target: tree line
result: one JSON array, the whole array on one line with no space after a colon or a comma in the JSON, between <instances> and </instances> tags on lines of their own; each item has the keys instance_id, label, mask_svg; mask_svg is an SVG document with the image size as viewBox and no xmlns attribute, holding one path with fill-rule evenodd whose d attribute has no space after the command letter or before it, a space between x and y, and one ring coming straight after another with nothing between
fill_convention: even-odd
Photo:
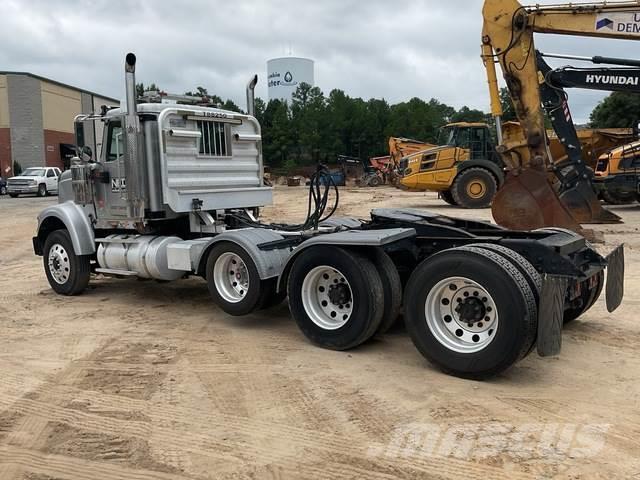
<instances>
[{"instance_id":1,"label":"tree line","mask_svg":"<svg viewBox=\"0 0 640 480\"><path fill-rule=\"evenodd\" d=\"M347 155L364 159L388 154L388 138L392 136L412 138L427 142L436 142L440 128L449 122L492 122L490 114L464 106L458 109L432 98L428 101L415 97L405 102L391 104L384 99L365 99L349 96L342 90L334 89L326 96L320 88L302 82L293 95L291 103L274 100L266 102L260 98L255 98L255 116L262 126L263 152L265 164L272 168L290 170L318 162L334 163L337 155ZM591 126L595 128L616 127L630 127L637 121L640 110L640 94L614 93L598 104L591 114ZM193 91L189 91L184 94L207 97L211 102L231 111L242 112L241 108L232 101L209 93L205 87L198 87ZM501 101L504 112L503 121L517 119L507 91L504 87L501 91ZM142 84L137 85L139 95L145 90L161 90L153 83L146 87Z\"/></svg>"}]
</instances>

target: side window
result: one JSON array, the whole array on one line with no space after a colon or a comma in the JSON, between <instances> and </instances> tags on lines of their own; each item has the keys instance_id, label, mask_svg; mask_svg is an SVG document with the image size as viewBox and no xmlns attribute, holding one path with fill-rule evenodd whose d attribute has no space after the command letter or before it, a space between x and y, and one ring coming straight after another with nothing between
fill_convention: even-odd
<instances>
[{"instance_id":1,"label":"side window","mask_svg":"<svg viewBox=\"0 0 640 480\"><path fill-rule=\"evenodd\" d=\"M472 131L471 143L470 147L471 151L471 158L476 159L485 157L486 137L485 139L486 132L486 128L474 128Z\"/></svg>"},{"instance_id":2,"label":"side window","mask_svg":"<svg viewBox=\"0 0 640 480\"><path fill-rule=\"evenodd\" d=\"M455 143L457 147L464 148L466 149L470 147L470 137L469 139L471 129L467 128L462 128L458 130L456 137L456 141Z\"/></svg>"},{"instance_id":3,"label":"side window","mask_svg":"<svg viewBox=\"0 0 640 480\"><path fill-rule=\"evenodd\" d=\"M121 156L123 155L124 146L123 133L122 127L120 121L110 121L108 128L107 146L108 148L106 158L108 162L117 160Z\"/></svg>"},{"instance_id":4,"label":"side window","mask_svg":"<svg viewBox=\"0 0 640 480\"><path fill-rule=\"evenodd\" d=\"M55 173L53 169L48 169L47 172L47 177L50 178L55 176Z\"/></svg>"},{"instance_id":5,"label":"side window","mask_svg":"<svg viewBox=\"0 0 640 480\"><path fill-rule=\"evenodd\" d=\"M56 168L55 169L56 176L60 176L61 174L61 173L60 169Z\"/></svg>"}]
</instances>

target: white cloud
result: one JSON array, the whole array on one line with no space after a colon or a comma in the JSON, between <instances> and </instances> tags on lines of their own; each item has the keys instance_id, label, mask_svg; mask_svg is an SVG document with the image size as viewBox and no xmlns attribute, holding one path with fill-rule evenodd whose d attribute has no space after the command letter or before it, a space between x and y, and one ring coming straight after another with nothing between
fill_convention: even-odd
<instances>
[{"instance_id":1,"label":"white cloud","mask_svg":"<svg viewBox=\"0 0 640 480\"><path fill-rule=\"evenodd\" d=\"M467 106L488 110L488 95L479 51L482 0L447 1L427 0L368 1L330 0L311 2L239 0L186 1L148 0L82 0L36 1L4 0L0 28L0 69L27 71L119 98L123 90L122 68L125 52L132 51L138 55L138 81L155 82L168 91L180 93L200 85L225 98L231 98L241 106L244 102L244 84L256 71L262 79L257 94L266 98L266 59L287 53L290 47L295 55L311 57L316 63L316 83L327 93L337 87L354 96L385 98L394 103L416 96L428 99L433 97L456 107ZM610 41L541 35L537 43L541 50L586 55L635 56L632 42ZM584 121L604 92L571 92L570 101L577 121Z\"/></svg>"}]
</instances>

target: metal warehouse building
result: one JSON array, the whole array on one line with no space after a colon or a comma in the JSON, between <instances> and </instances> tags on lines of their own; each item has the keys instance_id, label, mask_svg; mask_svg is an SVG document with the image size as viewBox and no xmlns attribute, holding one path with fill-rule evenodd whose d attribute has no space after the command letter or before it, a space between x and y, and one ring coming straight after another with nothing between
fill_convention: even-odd
<instances>
[{"instance_id":1,"label":"metal warehouse building","mask_svg":"<svg viewBox=\"0 0 640 480\"><path fill-rule=\"evenodd\" d=\"M33 166L54 166L64 168L72 154L71 146L75 144L73 125L74 118L77 114L99 111L101 105L120 105L119 100L114 99L25 72L0 72L0 176L9 177L13 175L13 162L18 162L23 169ZM93 146L93 151L98 153L101 142L101 122L91 122L99 124L92 128L86 128L84 133L85 145Z\"/></svg>"}]
</instances>

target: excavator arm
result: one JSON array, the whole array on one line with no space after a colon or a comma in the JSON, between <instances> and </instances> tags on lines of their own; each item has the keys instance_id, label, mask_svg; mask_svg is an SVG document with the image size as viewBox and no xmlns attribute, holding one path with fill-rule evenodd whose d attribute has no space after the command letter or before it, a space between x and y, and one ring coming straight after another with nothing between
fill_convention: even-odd
<instances>
[{"instance_id":1,"label":"excavator arm","mask_svg":"<svg viewBox=\"0 0 640 480\"><path fill-rule=\"evenodd\" d=\"M541 71L534 43L534 33L546 33L640 40L640 3L633 1L524 7L516 0L485 0L483 11L484 23L483 27L482 52L487 72L493 113L499 131L501 113L495 64L499 63L525 137L529 154L528 159L523 159L508 145L500 145L499 149L510 167L506 181L494 200L492 210L495 220L501 225L514 229L533 229L548 226L560 226L580 232L580 223L606 223L619 221L619 217L603 209L598 200L591 183L592 174L580 161L579 143L566 101L566 95L560 95L561 90L545 82L545 73ZM578 153L567 151L568 159L565 165L555 171L560 181L560 191L556 190L548 180L548 170L554 167L549 153L544 122L544 111L551 112L552 125L560 137L576 147Z\"/></svg>"}]
</instances>

